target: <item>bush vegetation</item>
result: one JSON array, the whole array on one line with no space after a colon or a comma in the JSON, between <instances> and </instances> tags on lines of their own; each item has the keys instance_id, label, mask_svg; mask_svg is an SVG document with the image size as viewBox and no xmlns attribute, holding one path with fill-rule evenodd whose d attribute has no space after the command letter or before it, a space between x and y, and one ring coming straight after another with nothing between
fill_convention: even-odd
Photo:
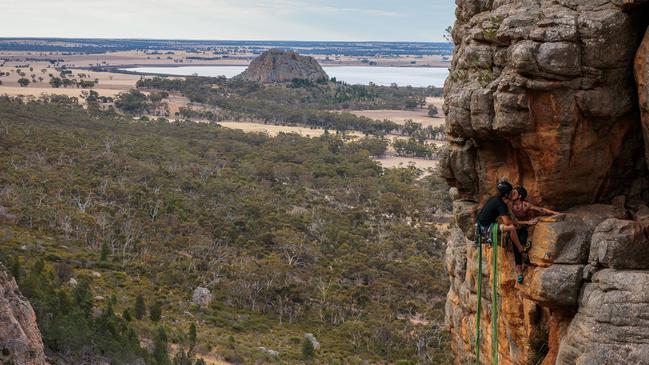
<instances>
[{"instance_id":1,"label":"bush vegetation","mask_svg":"<svg viewBox=\"0 0 649 365\"><path fill-rule=\"evenodd\" d=\"M227 129L210 123L170 122L163 119L140 121L95 109L85 110L72 98L53 96L27 102L0 97L0 203L17 216L17 225L0 229L1 249L11 271L16 273L23 291L35 306L47 346L77 360L91 353L118 363L137 357L158 364L186 359L213 350L241 363L264 362L259 346L277 350L283 363L298 363L303 357L300 339L305 332L315 333L321 345L313 360L324 363L393 362L404 359L426 364L448 364L448 337L442 328L443 300L447 287L442 261L444 246L433 223L437 212L450 209L446 186L436 174L425 176L417 168L383 169L369 157L382 151L384 140L366 139L351 144L335 133L312 139L285 133L276 137ZM215 299L206 309L190 304L194 287L208 286ZM136 339L153 340L152 350L143 350ZM190 324L203 323L191 335ZM77 287L70 287L70 278L77 278ZM159 305L161 315L152 312Z\"/></svg>"},{"instance_id":2,"label":"bush vegetation","mask_svg":"<svg viewBox=\"0 0 649 365\"><path fill-rule=\"evenodd\" d=\"M110 298L103 303L97 303L93 296L89 278L83 278L75 285L67 285L65 281L57 280L54 270L49 269L42 258L34 260L32 268L25 274L21 269L13 273L23 294L28 297L36 314L38 325L45 343L50 350L58 354L67 363L84 363L107 360L113 363L123 364L143 361L148 365L194 365L194 358L190 355L185 355L184 362L176 360L171 361L167 352L168 344L157 336L152 354L142 347L137 333L124 314L121 318L113 312L116 299ZM20 267L19 258L8 256L2 257L13 268Z\"/></svg>"},{"instance_id":3,"label":"bush vegetation","mask_svg":"<svg viewBox=\"0 0 649 365\"><path fill-rule=\"evenodd\" d=\"M441 96L442 90L438 88L421 88L390 86L364 85L350 85L340 82L324 81L313 82L302 80L295 80L287 84L271 84L265 85L236 78L185 77L185 79L155 77L138 80L136 87L180 92L194 102L203 103L218 107L227 112L215 118L227 119L254 118L267 122L293 125L300 124L339 131L354 130L370 134L385 134L399 130L399 125L390 121L379 121L343 112L350 109L412 109L425 105L425 96ZM331 110L343 111L342 113Z\"/></svg>"}]
</instances>

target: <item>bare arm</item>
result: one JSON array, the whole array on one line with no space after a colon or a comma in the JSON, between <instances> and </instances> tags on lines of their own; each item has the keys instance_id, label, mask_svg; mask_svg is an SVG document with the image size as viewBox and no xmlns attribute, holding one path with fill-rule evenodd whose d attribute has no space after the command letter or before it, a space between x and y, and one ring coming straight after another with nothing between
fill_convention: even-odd
<instances>
[{"instance_id":1,"label":"bare arm","mask_svg":"<svg viewBox=\"0 0 649 365\"><path fill-rule=\"evenodd\" d=\"M534 225L538 223L538 219L536 218L526 221L516 221L516 224L519 225Z\"/></svg>"},{"instance_id":2,"label":"bare arm","mask_svg":"<svg viewBox=\"0 0 649 365\"><path fill-rule=\"evenodd\" d=\"M536 212L540 214L549 215L557 215L562 213L556 211L545 208L539 207L536 206L528 203L529 204L528 209Z\"/></svg>"}]
</instances>

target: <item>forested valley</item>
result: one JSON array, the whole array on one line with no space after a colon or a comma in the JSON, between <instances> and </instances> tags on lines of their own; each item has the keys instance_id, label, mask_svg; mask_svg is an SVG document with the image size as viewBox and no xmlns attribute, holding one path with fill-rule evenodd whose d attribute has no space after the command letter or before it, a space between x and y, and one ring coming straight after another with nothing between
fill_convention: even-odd
<instances>
[{"instance_id":1,"label":"forested valley","mask_svg":"<svg viewBox=\"0 0 649 365\"><path fill-rule=\"evenodd\" d=\"M204 364L216 355L231 364L445 364L449 362L448 338L443 326L444 298L449 283L443 268L444 236L435 223L450 209L447 186L437 173L427 174L413 167L385 169L372 159L367 142L349 141L334 132L315 139L287 133L275 137L223 128L216 123L170 122L165 119L138 120L98 108L80 106L76 100L58 95L30 101L0 97L0 204L15 221L0 227L0 259L16 278L23 293L32 302L46 347L64 363L78 363L98 358L114 364ZM197 287L207 288L213 300L197 303L192 299Z\"/></svg>"}]
</instances>

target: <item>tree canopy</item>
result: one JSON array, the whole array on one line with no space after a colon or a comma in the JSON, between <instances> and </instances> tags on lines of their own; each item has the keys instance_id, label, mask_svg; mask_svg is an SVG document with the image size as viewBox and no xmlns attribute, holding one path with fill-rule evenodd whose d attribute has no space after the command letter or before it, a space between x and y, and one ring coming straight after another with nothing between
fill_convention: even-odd
<instances>
[{"instance_id":1,"label":"tree canopy","mask_svg":"<svg viewBox=\"0 0 649 365\"><path fill-rule=\"evenodd\" d=\"M315 333L323 346L313 355L324 361L347 363L363 360L395 362L401 359L429 364L448 362L447 337L442 329L443 299L447 285L442 263L444 247L434 223L440 211L450 209L446 186L436 174L425 176L415 167L384 169L369 157L380 152L384 142L369 139L350 144L335 133L312 139L293 134L269 135L232 130L208 123L175 122L159 119L141 121L94 109L86 111L71 98L53 96L27 102L0 97L0 181L3 187L0 203L17 216L17 224L0 252L19 261L16 271L42 261L32 272L50 272L56 263L65 263L72 271L60 267L61 276L90 277L54 305L36 304L51 314L43 324L45 344L81 356L85 339L108 332L115 333L94 344L108 357L119 363L120 356L165 357L160 327L181 349L218 347L228 359L249 363L260 356L258 347L273 346L287 364L302 359L301 337L306 328ZM55 289L42 288L28 279L20 283L31 300L57 299L67 284L58 279ZM192 291L198 286L209 287L215 299L206 309L191 305ZM143 354L135 340L139 335L155 340L159 350L155 356ZM80 327L69 333L58 321L61 317L77 319ZM203 321L195 340L187 339L189 321ZM162 311L145 316L143 298ZM129 321L114 314L129 309L138 320ZM60 306L73 304L78 310L67 312ZM105 314L97 319L91 314L99 308ZM94 289L101 293L102 301L95 300ZM133 349L113 354L116 348Z\"/></svg>"}]
</instances>

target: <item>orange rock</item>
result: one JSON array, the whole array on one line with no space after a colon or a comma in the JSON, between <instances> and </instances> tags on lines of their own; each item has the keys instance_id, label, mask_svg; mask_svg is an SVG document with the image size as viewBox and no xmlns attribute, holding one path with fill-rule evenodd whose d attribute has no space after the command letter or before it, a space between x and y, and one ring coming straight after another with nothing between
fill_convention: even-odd
<instances>
[{"instance_id":1,"label":"orange rock","mask_svg":"<svg viewBox=\"0 0 649 365\"><path fill-rule=\"evenodd\" d=\"M634 72L637 85L641 116L643 133L644 135L646 159L649 165L649 29L647 29L641 44L636 53L634 65Z\"/></svg>"},{"instance_id":2,"label":"orange rock","mask_svg":"<svg viewBox=\"0 0 649 365\"><path fill-rule=\"evenodd\" d=\"M565 215L544 219L531 233L533 244L530 253L531 266L527 269L522 286L517 283L511 247L499 250L499 305L498 332L500 364L605 364L646 363L649 356L649 312L646 286L649 269L649 234L639 222L627 222L627 208L632 208L640 219L647 215L639 207L649 199L649 29L636 54L636 48L648 24L638 19L647 11L648 0L633 0L560 2L456 0L458 19L453 29L455 46L450 75L445 84L446 124L450 147L442 155L441 174L458 192L455 196L456 222L466 237L471 235L472 201L484 202L502 177L527 188L531 201L551 208L568 209ZM491 248L484 248L484 262L476 263L476 249L471 244L446 250L451 286L447 303L447 317L457 364L473 363L477 279L483 279L481 364L490 363L491 327ZM483 278L477 278L478 265L483 265ZM635 56L635 81L631 71Z\"/></svg>"}]
</instances>

